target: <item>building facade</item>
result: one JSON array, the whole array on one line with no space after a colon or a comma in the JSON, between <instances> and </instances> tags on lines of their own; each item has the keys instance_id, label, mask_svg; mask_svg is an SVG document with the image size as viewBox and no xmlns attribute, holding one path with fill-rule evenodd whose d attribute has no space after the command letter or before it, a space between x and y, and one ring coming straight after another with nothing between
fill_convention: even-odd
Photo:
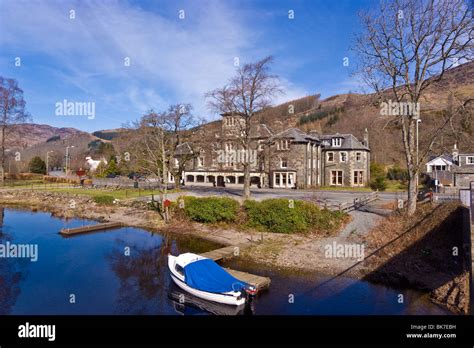
<instances>
[{"instance_id":1,"label":"building facade","mask_svg":"<svg viewBox=\"0 0 474 348\"><path fill-rule=\"evenodd\" d=\"M244 163L250 163L251 186L277 188L306 188L326 186L357 187L368 185L370 178L370 152L367 134L362 142L350 134L320 135L313 131L306 133L296 128L290 128L276 134L265 124L252 124L248 133L250 138L250 149L244 150L242 139L242 130L245 124L241 117L224 113L221 128L209 137L210 140L197 146L192 146L187 143L181 145L177 152L174 165L178 165L184 153L195 152L193 158L185 163L182 177L184 185L242 186L244 182ZM169 177L171 183L174 179Z\"/></svg>"},{"instance_id":2,"label":"building facade","mask_svg":"<svg viewBox=\"0 0 474 348\"><path fill-rule=\"evenodd\" d=\"M426 164L426 173L432 181L434 185L451 187L464 188L470 187L470 183L474 181L474 153L460 153L456 145L455 145L451 154L445 154L432 157Z\"/></svg>"}]
</instances>

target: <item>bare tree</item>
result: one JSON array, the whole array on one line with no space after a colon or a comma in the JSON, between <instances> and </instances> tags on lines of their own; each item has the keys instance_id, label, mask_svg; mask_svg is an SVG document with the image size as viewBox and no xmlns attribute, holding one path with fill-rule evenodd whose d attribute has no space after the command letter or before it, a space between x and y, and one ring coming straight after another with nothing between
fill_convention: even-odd
<instances>
[{"instance_id":1,"label":"bare tree","mask_svg":"<svg viewBox=\"0 0 474 348\"><path fill-rule=\"evenodd\" d=\"M25 111L25 106L26 104L23 98L23 90L19 88L17 81L13 79L8 79L0 76L0 156L0 173L2 186L4 184L5 174L6 146L7 145L6 141L9 134L15 124L26 122L28 120L28 116Z\"/></svg>"},{"instance_id":2,"label":"bare tree","mask_svg":"<svg viewBox=\"0 0 474 348\"><path fill-rule=\"evenodd\" d=\"M232 115L238 119L236 123L236 141L245 152L244 160L242 164L244 171L244 199L250 198L250 152L253 146L251 136L251 124L255 116L260 112L271 105L272 98L278 93L282 92L277 76L269 74L269 66L274 59L271 57L267 57L257 62L248 64L238 68L235 76L224 87L216 89L207 93L208 103L210 108L222 114Z\"/></svg>"},{"instance_id":3,"label":"bare tree","mask_svg":"<svg viewBox=\"0 0 474 348\"><path fill-rule=\"evenodd\" d=\"M182 172L183 172L187 163L195 157L197 152L193 149L198 144L187 143L191 151L178 153L178 149L183 143L185 139L189 138L191 132L191 128L197 126L198 122L192 113L192 104L177 104L170 106L164 120L166 130L170 139L167 154L169 166L168 167L171 174L173 175L175 183L175 188L179 190L180 186Z\"/></svg>"},{"instance_id":4,"label":"bare tree","mask_svg":"<svg viewBox=\"0 0 474 348\"><path fill-rule=\"evenodd\" d=\"M395 106L408 103L413 108L418 106L429 86L443 79L445 71L459 64L472 60L473 56L473 25L471 11L464 0L396 0L392 1L382 1L378 12L361 14L364 32L357 36L355 48L361 59L361 67L359 71L366 83L372 87L382 102L393 101ZM408 202L408 215L415 213L418 189L417 180L422 162L429 153L440 132L450 121L455 113L448 113L438 129L431 134L426 142L426 151L421 157L417 156L416 126L419 118L419 112L410 112L403 114L398 113L395 117L401 128L403 146L409 175Z\"/></svg>"}]
</instances>

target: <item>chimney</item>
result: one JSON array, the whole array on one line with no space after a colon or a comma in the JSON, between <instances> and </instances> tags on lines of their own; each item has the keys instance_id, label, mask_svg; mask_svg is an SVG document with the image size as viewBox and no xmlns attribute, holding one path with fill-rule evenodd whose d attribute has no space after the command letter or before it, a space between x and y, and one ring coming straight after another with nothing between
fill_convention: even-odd
<instances>
[{"instance_id":1,"label":"chimney","mask_svg":"<svg viewBox=\"0 0 474 348\"><path fill-rule=\"evenodd\" d=\"M456 164L458 164L458 159L459 153L456 142L454 145L454 147L452 153L453 162Z\"/></svg>"},{"instance_id":2,"label":"chimney","mask_svg":"<svg viewBox=\"0 0 474 348\"><path fill-rule=\"evenodd\" d=\"M369 137L368 130L366 127L364 133L363 138L363 142L362 142L364 146L369 147Z\"/></svg>"}]
</instances>

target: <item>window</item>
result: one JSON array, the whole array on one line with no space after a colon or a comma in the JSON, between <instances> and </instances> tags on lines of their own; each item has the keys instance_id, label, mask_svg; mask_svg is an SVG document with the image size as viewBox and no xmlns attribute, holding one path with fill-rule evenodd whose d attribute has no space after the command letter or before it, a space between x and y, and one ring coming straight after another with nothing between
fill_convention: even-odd
<instances>
[{"instance_id":1,"label":"window","mask_svg":"<svg viewBox=\"0 0 474 348\"><path fill-rule=\"evenodd\" d=\"M353 174L353 182L355 186L360 186L364 185L363 178L363 171L354 171Z\"/></svg>"},{"instance_id":2,"label":"window","mask_svg":"<svg viewBox=\"0 0 474 348\"><path fill-rule=\"evenodd\" d=\"M334 153L332 152L328 152L327 155L327 162L334 162Z\"/></svg>"},{"instance_id":3,"label":"window","mask_svg":"<svg viewBox=\"0 0 474 348\"><path fill-rule=\"evenodd\" d=\"M282 158L280 161L280 167L283 168L287 168L288 165L287 160L286 158Z\"/></svg>"},{"instance_id":4,"label":"window","mask_svg":"<svg viewBox=\"0 0 474 348\"><path fill-rule=\"evenodd\" d=\"M474 164L474 156L467 156L466 159L466 164Z\"/></svg>"},{"instance_id":5,"label":"window","mask_svg":"<svg viewBox=\"0 0 474 348\"><path fill-rule=\"evenodd\" d=\"M198 167L202 167L204 163L204 157L198 157Z\"/></svg>"},{"instance_id":6,"label":"window","mask_svg":"<svg viewBox=\"0 0 474 348\"><path fill-rule=\"evenodd\" d=\"M281 150L289 150L289 140L282 140L281 143Z\"/></svg>"},{"instance_id":7,"label":"window","mask_svg":"<svg viewBox=\"0 0 474 348\"><path fill-rule=\"evenodd\" d=\"M333 138L332 141L332 146L335 147L340 147L342 144L342 138Z\"/></svg>"},{"instance_id":8,"label":"window","mask_svg":"<svg viewBox=\"0 0 474 348\"><path fill-rule=\"evenodd\" d=\"M331 171L331 185L340 186L344 185L343 184L343 172L334 170L335 171Z\"/></svg>"},{"instance_id":9,"label":"window","mask_svg":"<svg viewBox=\"0 0 474 348\"><path fill-rule=\"evenodd\" d=\"M340 155L340 162L347 162L347 152L341 152Z\"/></svg>"},{"instance_id":10,"label":"window","mask_svg":"<svg viewBox=\"0 0 474 348\"><path fill-rule=\"evenodd\" d=\"M356 152L356 160L357 162L361 162L362 160L362 153L360 152Z\"/></svg>"},{"instance_id":11,"label":"window","mask_svg":"<svg viewBox=\"0 0 474 348\"><path fill-rule=\"evenodd\" d=\"M174 162L175 167L178 167L179 165L179 160L180 159L176 158L175 157Z\"/></svg>"}]
</instances>

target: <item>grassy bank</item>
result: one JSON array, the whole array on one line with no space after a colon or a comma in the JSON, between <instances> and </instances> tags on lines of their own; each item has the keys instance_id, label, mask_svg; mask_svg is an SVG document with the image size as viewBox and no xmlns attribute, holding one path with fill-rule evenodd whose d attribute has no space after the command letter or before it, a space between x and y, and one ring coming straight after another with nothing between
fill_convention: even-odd
<instances>
[{"instance_id":1,"label":"grassy bank","mask_svg":"<svg viewBox=\"0 0 474 348\"><path fill-rule=\"evenodd\" d=\"M320 235L331 235L338 231L349 218L348 214L338 211L332 211L320 208L316 205L307 201L282 199L269 199L259 202L247 199L241 207L239 202L230 198L216 197L205 197L201 198L185 196L181 198L178 203L173 204L172 210L177 216L186 218L193 221L204 223L222 223L261 231L286 234L301 233L316 233Z\"/></svg>"}]
</instances>

